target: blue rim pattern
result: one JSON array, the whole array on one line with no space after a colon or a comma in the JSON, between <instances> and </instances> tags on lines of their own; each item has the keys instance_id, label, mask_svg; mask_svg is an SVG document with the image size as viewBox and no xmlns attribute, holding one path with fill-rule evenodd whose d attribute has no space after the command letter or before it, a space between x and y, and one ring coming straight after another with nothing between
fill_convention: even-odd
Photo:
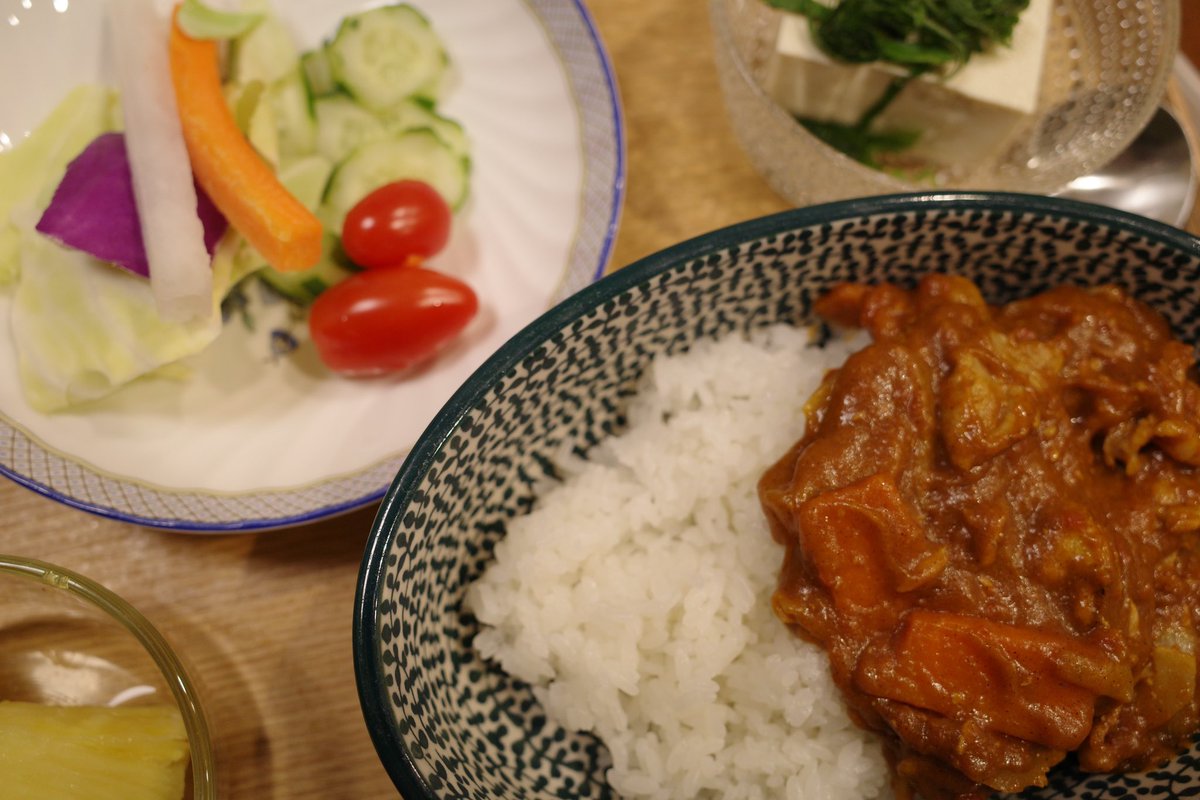
<instances>
[{"instance_id":1,"label":"blue rim pattern","mask_svg":"<svg viewBox=\"0 0 1200 800\"><path fill-rule=\"evenodd\" d=\"M582 0L571 1L583 24L582 29L569 19L565 25L556 24L560 18L552 12L562 8L561 0L531 0L541 17L547 21L556 45L566 58L574 95L581 100L581 117L586 165L581 242L596 249L591 261L596 265L590 276L581 270L571 269L557 299L562 299L603 276L610 259L624 198L626 158L624 122L615 72L592 15ZM599 58L599 72L589 68L587 64L574 62L589 59L594 55ZM587 210L604 207L607 202L610 212L607 216L587 214ZM587 102L591 96L598 96L605 102ZM580 263L589 263L586 256L576 259Z\"/></svg>"},{"instance_id":2,"label":"blue rim pattern","mask_svg":"<svg viewBox=\"0 0 1200 800\"><path fill-rule=\"evenodd\" d=\"M355 599L353 641L355 673L364 719L383 766L403 796L412 800L432 800L438 796L423 779L389 712L388 680L395 667L385 664L378 641L382 615L380 600L387 584L396 531L413 492L419 488L441 449L451 440L460 422L479 404L499 378L515 368L550 335L660 273L735 246L811 226L828 225L835 221L905 213L921 214L928 211L979 212L1013 212L1072 218L1084 212L1090 221L1164 245L1200 260L1200 240L1179 229L1125 212L1066 199L1011 193L963 192L925 192L846 200L783 212L729 226L686 241L646 257L610 275L559 303L511 339L472 375L438 413L393 480L378 511L364 552Z\"/></svg>"},{"instance_id":3,"label":"blue rim pattern","mask_svg":"<svg viewBox=\"0 0 1200 800\"><path fill-rule=\"evenodd\" d=\"M379 501L405 456L401 455L356 473L309 487L217 495L201 491L154 488L95 473L85 465L47 450L21 430L0 418L0 474L43 496L79 510L118 521L177 532L205 533L261 531L304 524L346 513ZM581 218L564 281L555 300L560 300L601 277L609 264L625 191L625 130L614 70L595 23L582 0L528 0L532 12L542 19L567 71L572 94L580 110L585 168ZM118 504L136 495L141 512ZM84 493L77 487L94 484Z\"/></svg>"}]
</instances>

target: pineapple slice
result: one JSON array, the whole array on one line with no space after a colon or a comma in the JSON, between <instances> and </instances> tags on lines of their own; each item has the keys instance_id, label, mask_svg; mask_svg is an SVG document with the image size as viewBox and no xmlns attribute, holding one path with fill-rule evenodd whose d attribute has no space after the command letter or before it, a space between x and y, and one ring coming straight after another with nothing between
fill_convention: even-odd
<instances>
[{"instance_id":1,"label":"pineapple slice","mask_svg":"<svg viewBox=\"0 0 1200 800\"><path fill-rule=\"evenodd\" d=\"M90 707L64 707L0 700L0 800L30 800L53 797L59 800L73 800L77 798L125 800L181 800L184 791L189 754L187 735L178 709L168 706Z\"/></svg>"}]
</instances>

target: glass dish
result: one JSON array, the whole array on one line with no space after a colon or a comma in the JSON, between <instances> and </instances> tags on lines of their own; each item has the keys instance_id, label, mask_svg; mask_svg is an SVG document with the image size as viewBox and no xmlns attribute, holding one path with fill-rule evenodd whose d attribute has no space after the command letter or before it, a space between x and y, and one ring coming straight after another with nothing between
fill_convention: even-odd
<instances>
[{"instance_id":1,"label":"glass dish","mask_svg":"<svg viewBox=\"0 0 1200 800\"><path fill-rule=\"evenodd\" d=\"M928 189L971 189L1050 194L1074 179L1098 169L1123 151L1147 124L1165 94L1178 43L1180 20L1179 0L1054 0L1036 108L992 157L937 170L927 184L918 184L861 164L816 139L773 99L765 87L782 15L759 0L710 0L717 69L731 125L742 147L773 188L790 203L801 205L855 197Z\"/></svg>"},{"instance_id":2,"label":"glass dish","mask_svg":"<svg viewBox=\"0 0 1200 800\"><path fill-rule=\"evenodd\" d=\"M213 800L217 795L213 747L195 683L167 641L143 615L111 591L85 577L55 565L11 555L0 555L0 701L20 701L62 706L101 706L171 704L179 708L188 737L191 763L186 797L196 800Z\"/></svg>"}]
</instances>

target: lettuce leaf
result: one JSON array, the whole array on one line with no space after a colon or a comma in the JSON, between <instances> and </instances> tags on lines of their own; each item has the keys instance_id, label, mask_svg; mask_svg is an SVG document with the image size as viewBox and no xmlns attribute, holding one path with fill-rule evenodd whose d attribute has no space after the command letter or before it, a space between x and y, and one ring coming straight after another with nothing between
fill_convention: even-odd
<instances>
[{"instance_id":1,"label":"lettuce leaf","mask_svg":"<svg viewBox=\"0 0 1200 800\"><path fill-rule=\"evenodd\" d=\"M213 266L213 315L184 323L164 321L158 313L150 285L145 279L32 233L21 237L22 274L13 297L11 320L12 338L17 350L19 374L28 403L38 411L51 412L105 396L121 386L206 348L221 331L220 300L232 285L232 253L239 240L231 234L219 244Z\"/></svg>"},{"instance_id":2,"label":"lettuce leaf","mask_svg":"<svg viewBox=\"0 0 1200 800\"><path fill-rule=\"evenodd\" d=\"M208 346L221 330L219 303L239 275L233 275L233 257L242 240L231 230L218 245L212 262L213 312L208 318L186 323L167 322L160 318L149 281L80 251L64 247L34 230L70 163L94 139L121 126L116 92L102 86L80 86L74 90L20 146L0 154L0 287L9 284L11 295L9 340L16 349L19 375L27 401L37 411L52 412L101 397L142 376L158 373Z\"/></svg>"},{"instance_id":3,"label":"lettuce leaf","mask_svg":"<svg viewBox=\"0 0 1200 800\"><path fill-rule=\"evenodd\" d=\"M26 139L13 149L0 152L0 287L11 286L19 276L19 252L22 238L17 222L23 220L32 227L48 205L69 163L98 135L119 128L119 102L115 92L104 86L87 84L76 87Z\"/></svg>"}]
</instances>

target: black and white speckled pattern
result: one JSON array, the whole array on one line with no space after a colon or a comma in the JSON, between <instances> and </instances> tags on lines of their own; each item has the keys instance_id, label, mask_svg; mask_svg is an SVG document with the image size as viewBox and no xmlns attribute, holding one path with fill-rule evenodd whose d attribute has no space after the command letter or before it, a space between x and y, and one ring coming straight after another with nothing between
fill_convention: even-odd
<instances>
[{"instance_id":1,"label":"black and white speckled pattern","mask_svg":"<svg viewBox=\"0 0 1200 800\"><path fill-rule=\"evenodd\" d=\"M465 588L483 569L509 518L530 508L538 484L555 473L548 455L564 446L583 450L623 425L623 407L650 358L687 348L690 341L784 321L806 322L813 299L834 283L850 281L913 283L926 271L956 272L974 279L991 302L1010 300L1065 282L1121 284L1159 309L1185 340L1200 341L1200 245L1176 230L1066 201L1010 195L866 199L790 212L711 234L635 264L570 298L505 346L445 407L396 479L382 508L364 565L355 634L356 660L365 714L384 764L408 800L431 798L614 798L604 780L607 752L589 736L565 732L545 718L528 689L480 660L470 647L476 624L459 607ZM1145 776L1079 776L1064 772L1038 798L1183 797L1200 795L1200 765L1193 753Z\"/></svg>"}]
</instances>

